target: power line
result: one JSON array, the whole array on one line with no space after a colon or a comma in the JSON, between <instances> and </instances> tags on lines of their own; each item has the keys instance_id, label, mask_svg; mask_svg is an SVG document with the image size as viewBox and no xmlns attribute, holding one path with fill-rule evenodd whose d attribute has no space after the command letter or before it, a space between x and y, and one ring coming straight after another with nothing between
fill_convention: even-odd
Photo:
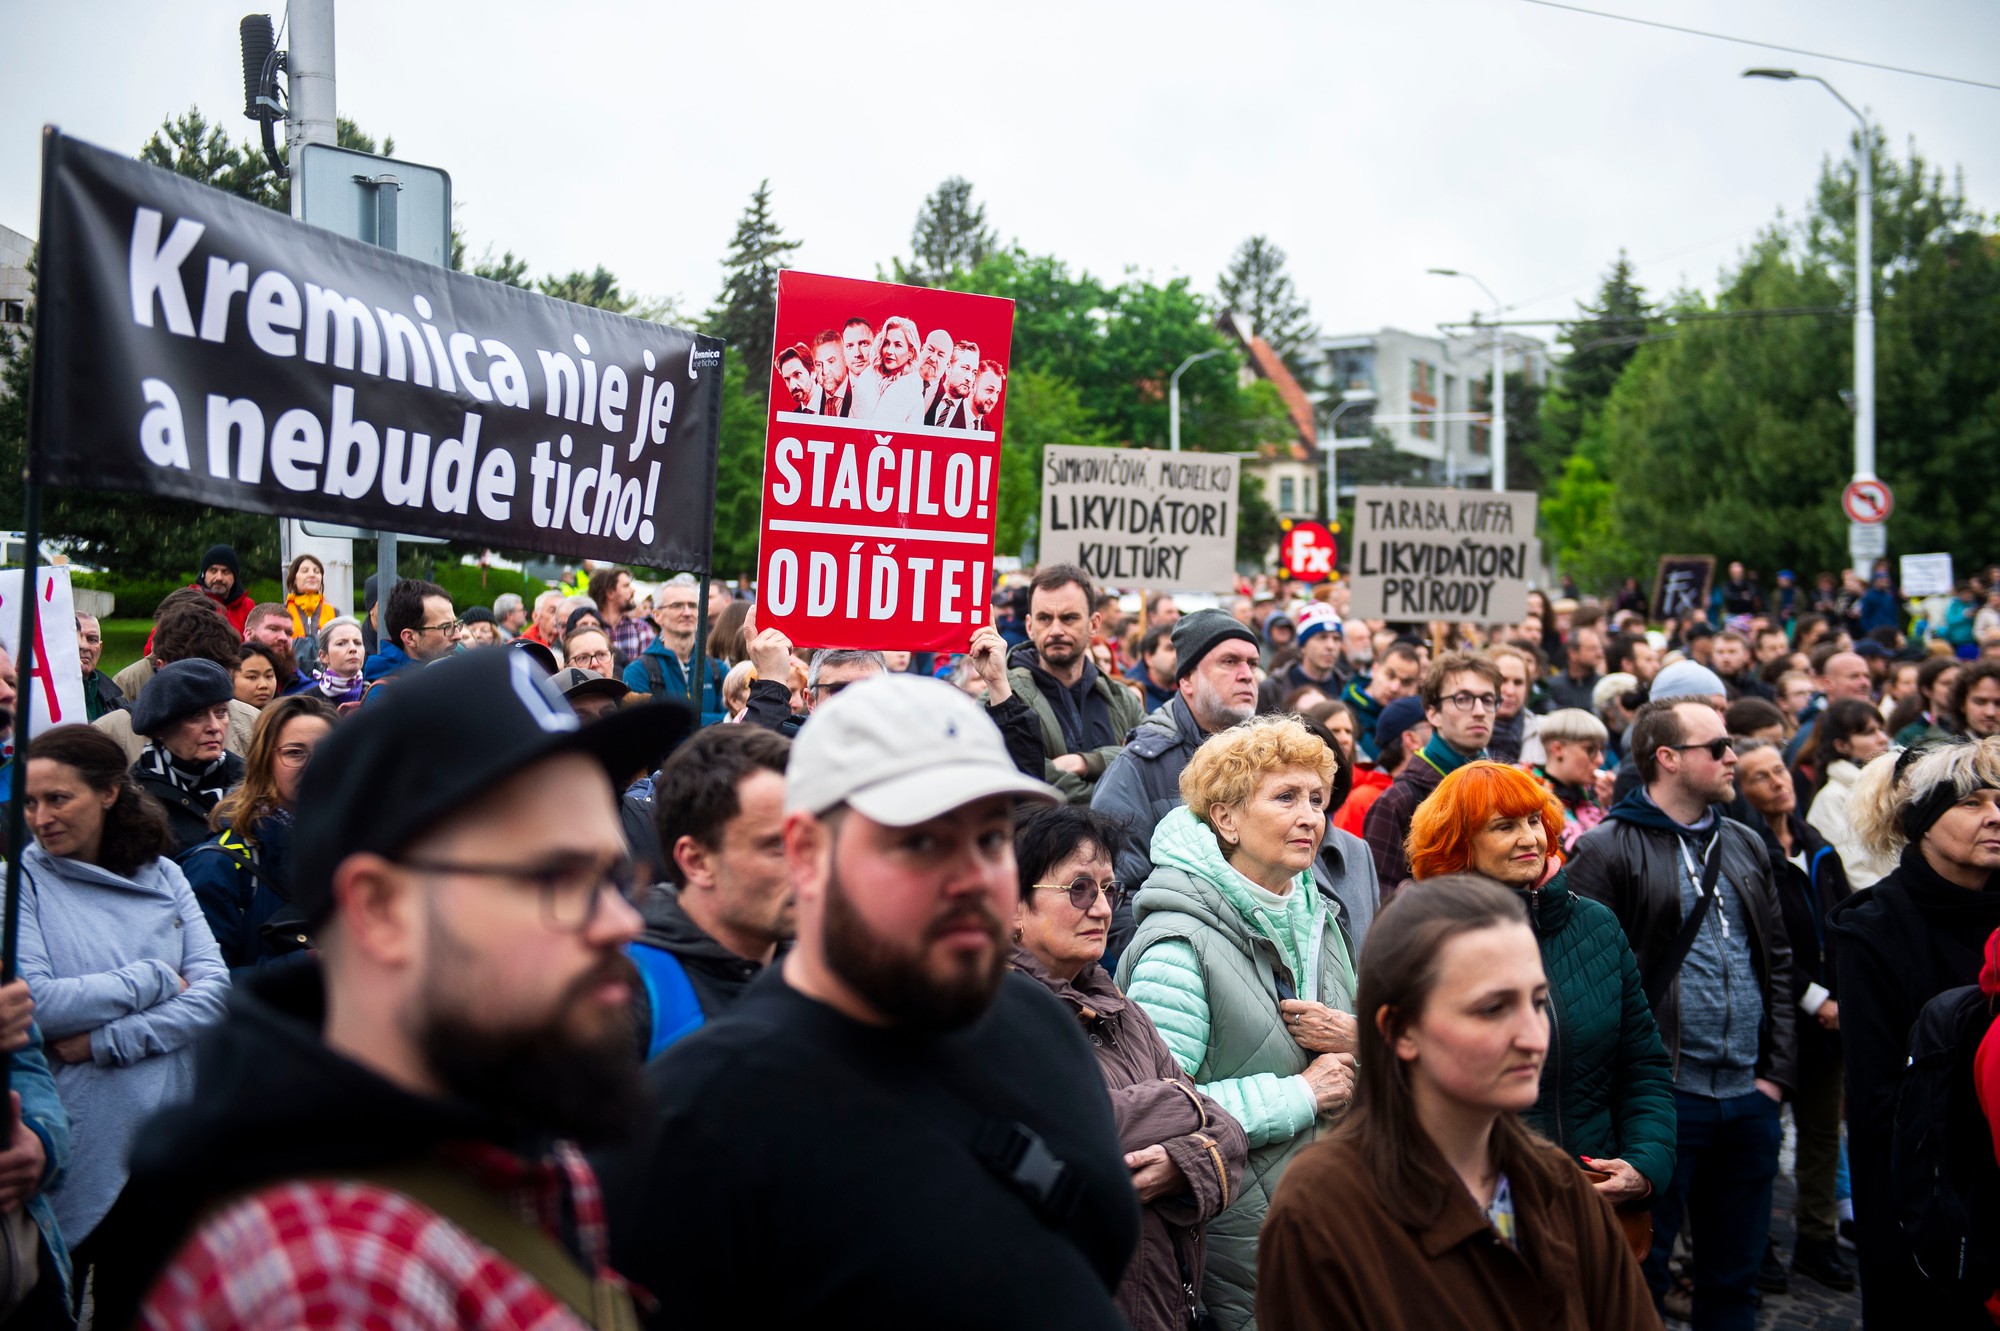
<instances>
[{"instance_id":1,"label":"power line","mask_svg":"<svg viewBox=\"0 0 2000 1331\"><path fill-rule=\"evenodd\" d=\"M1553 0L1525 0L1526 3L1759 48L1779 51L1889 72L1949 82L2000 92L2000 84L1803 49L1712 32L1626 15L1590 9Z\"/></svg>"}]
</instances>

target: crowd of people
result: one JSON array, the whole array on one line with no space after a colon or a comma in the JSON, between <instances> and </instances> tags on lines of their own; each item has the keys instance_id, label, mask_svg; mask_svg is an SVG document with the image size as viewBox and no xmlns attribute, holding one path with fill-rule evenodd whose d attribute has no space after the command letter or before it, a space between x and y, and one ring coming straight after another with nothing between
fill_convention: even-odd
<instances>
[{"instance_id":1,"label":"crowd of people","mask_svg":"<svg viewBox=\"0 0 2000 1331\"><path fill-rule=\"evenodd\" d=\"M1709 615L1649 626L1640 605L1537 594L1519 623L1391 625L1350 616L1344 587L1260 579L1210 609L1113 595L1067 564L1022 573L960 655L795 647L742 593L683 574L645 590L623 569L461 611L440 584L401 578L344 615L310 555L284 569L284 602L254 602L231 549L215 547L193 583L162 600L140 660L108 675L100 623L76 617L89 720L36 733L14 756L24 817L17 981L0 988L13 1117L0 1159L0 1310L9 1326L421 1327L936 1324L1250 1328L1752 1326L1760 1298L1798 1279L1861 1293L1868 1327L1992 1325L2000 1291L2000 1034L1986 1047L2000 939L2000 651L1931 606L1865 626L1803 593L1768 603L1737 565ZM1769 1225L1786 1115L1796 1135L1796 1241L1776 1252ZM0 705L11 726L14 663L0 658Z\"/></svg>"}]
</instances>

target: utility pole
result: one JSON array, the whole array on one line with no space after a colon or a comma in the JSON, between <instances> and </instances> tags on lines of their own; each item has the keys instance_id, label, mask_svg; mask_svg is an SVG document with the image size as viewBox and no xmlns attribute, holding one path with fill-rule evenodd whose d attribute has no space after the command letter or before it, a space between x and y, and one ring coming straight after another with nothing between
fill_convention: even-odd
<instances>
[{"instance_id":1,"label":"utility pole","mask_svg":"<svg viewBox=\"0 0 2000 1331\"><path fill-rule=\"evenodd\" d=\"M287 11L287 75L286 142L292 163L297 164L300 149L309 143L336 147L337 127L335 32L335 0L289 0ZM286 566L296 555L309 553L320 560L325 570L324 597L358 618L364 618L354 572L354 543L349 539L309 536L296 518L281 520L281 543ZM395 543L393 535L380 538L377 569L394 577ZM302 219L303 193L295 177L291 194L292 217ZM379 595L386 596L389 587L378 579Z\"/></svg>"},{"instance_id":2,"label":"utility pole","mask_svg":"<svg viewBox=\"0 0 2000 1331\"><path fill-rule=\"evenodd\" d=\"M1506 490L1507 428L1505 410L1505 361L1504 330L1500 325L1506 309L1486 284L1473 274L1449 268L1432 268L1427 270L1430 274L1464 278L1475 283L1494 303L1493 360L1491 375L1489 429L1492 491ZM1475 337L1480 321L1474 316Z\"/></svg>"},{"instance_id":3,"label":"utility pole","mask_svg":"<svg viewBox=\"0 0 2000 1331\"><path fill-rule=\"evenodd\" d=\"M1755 68L1744 71L1743 77L1785 81L1802 80L1818 83L1855 117L1858 127L1856 162L1857 177L1854 275L1855 287L1855 310L1853 322L1853 403L1854 425L1852 481L1876 481L1875 466L1875 324L1872 295L1874 272L1872 254L1872 127L1867 117L1823 78L1786 69ZM1866 579L1875 555L1886 548L1886 523L1870 524L1883 529L1871 534L1865 547L1858 522L1850 526L1850 564Z\"/></svg>"},{"instance_id":4,"label":"utility pole","mask_svg":"<svg viewBox=\"0 0 2000 1331\"><path fill-rule=\"evenodd\" d=\"M1221 349L1211 349L1188 356L1170 376L1169 406L1170 412L1170 451L1177 453L1180 449L1179 381L1183 373L1196 362L1222 354Z\"/></svg>"}]
</instances>

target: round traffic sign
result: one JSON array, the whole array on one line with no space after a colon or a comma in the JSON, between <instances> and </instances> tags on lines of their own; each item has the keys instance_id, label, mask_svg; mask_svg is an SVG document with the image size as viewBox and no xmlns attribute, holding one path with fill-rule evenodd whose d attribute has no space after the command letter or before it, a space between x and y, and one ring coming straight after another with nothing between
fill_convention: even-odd
<instances>
[{"instance_id":1,"label":"round traffic sign","mask_svg":"<svg viewBox=\"0 0 2000 1331\"><path fill-rule=\"evenodd\" d=\"M1850 520L1858 523L1871 524L1884 522L1893 511L1893 495L1887 484L1877 479L1856 479L1847 485L1842 496L1843 509Z\"/></svg>"},{"instance_id":2,"label":"round traffic sign","mask_svg":"<svg viewBox=\"0 0 2000 1331\"><path fill-rule=\"evenodd\" d=\"M1296 521L1288 524L1280 543L1280 562L1286 573L1294 579L1311 582L1329 581L1334 577L1337 554L1337 543L1333 534L1324 524L1314 521Z\"/></svg>"}]
</instances>

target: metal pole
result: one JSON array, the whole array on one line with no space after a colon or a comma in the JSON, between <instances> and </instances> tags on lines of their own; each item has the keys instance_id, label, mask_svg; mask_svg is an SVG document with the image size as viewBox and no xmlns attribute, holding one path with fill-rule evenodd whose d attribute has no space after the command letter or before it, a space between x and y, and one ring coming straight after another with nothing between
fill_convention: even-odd
<instances>
[{"instance_id":1,"label":"metal pole","mask_svg":"<svg viewBox=\"0 0 2000 1331\"><path fill-rule=\"evenodd\" d=\"M1491 395L1490 454L1492 470L1492 491L1506 490L1507 426L1506 412L1504 331L1497 324L1504 311L1496 304Z\"/></svg>"},{"instance_id":2,"label":"metal pole","mask_svg":"<svg viewBox=\"0 0 2000 1331\"><path fill-rule=\"evenodd\" d=\"M1856 228L1856 311L1854 323L1854 377L1857 402L1854 450L1854 468L1857 479L1875 477L1875 401L1872 233L1872 136L1867 120L1857 114L1860 123Z\"/></svg>"},{"instance_id":3,"label":"metal pole","mask_svg":"<svg viewBox=\"0 0 2000 1331\"><path fill-rule=\"evenodd\" d=\"M693 667L688 678L692 704L696 717L697 728L706 723L706 690L708 679L708 668L706 662L706 648L708 635L710 575L704 572L699 577L697 628L692 647Z\"/></svg>"},{"instance_id":4,"label":"metal pole","mask_svg":"<svg viewBox=\"0 0 2000 1331\"><path fill-rule=\"evenodd\" d=\"M1169 395L1170 423L1170 451L1178 452L1180 448L1179 380L1182 374L1195 363L1221 354L1221 349L1217 348L1189 355L1170 376Z\"/></svg>"},{"instance_id":5,"label":"metal pole","mask_svg":"<svg viewBox=\"0 0 2000 1331\"><path fill-rule=\"evenodd\" d=\"M287 11L287 144L295 149L302 144L336 144L335 57L335 0L289 0Z\"/></svg>"}]
</instances>

